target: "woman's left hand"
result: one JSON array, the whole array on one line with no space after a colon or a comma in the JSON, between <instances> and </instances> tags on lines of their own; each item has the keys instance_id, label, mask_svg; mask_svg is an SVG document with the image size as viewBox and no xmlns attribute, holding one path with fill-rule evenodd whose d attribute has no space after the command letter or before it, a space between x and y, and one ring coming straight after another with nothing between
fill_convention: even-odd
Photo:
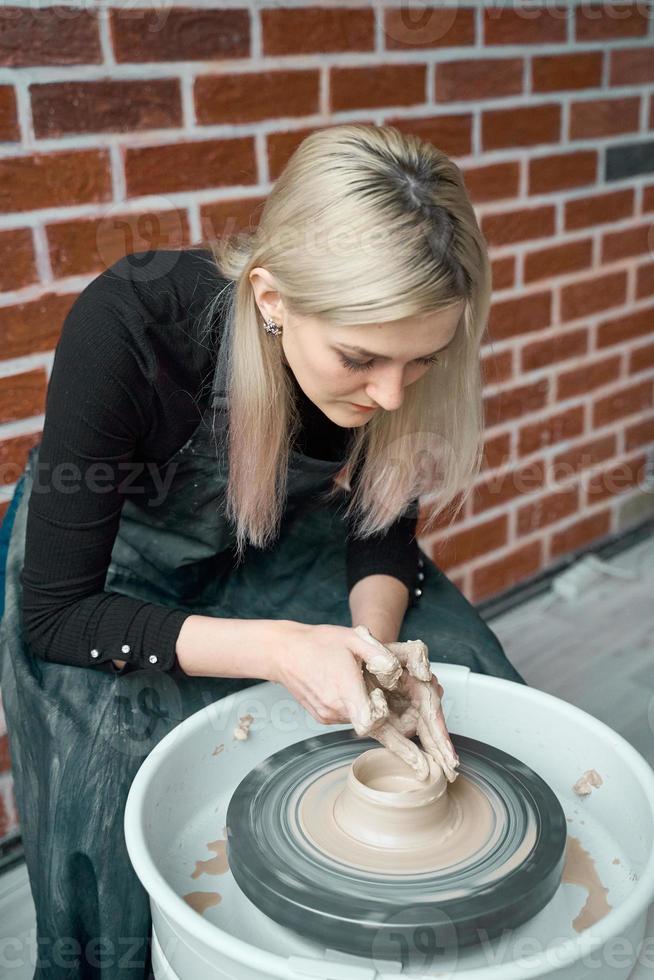
<instances>
[{"instance_id":1,"label":"woman's left hand","mask_svg":"<svg viewBox=\"0 0 654 980\"><path fill-rule=\"evenodd\" d=\"M409 739L417 733L424 750L440 767L449 782L453 782L458 776L456 769L459 759L448 732L441 705L444 689L432 673L426 645L420 640L381 644L365 626L358 625L355 630L363 639L377 647L380 654L378 669L372 669L370 662L366 667L364 675L369 693L377 686L383 690L390 710L388 716L370 734L414 768L419 779L426 779L429 773L428 762Z\"/></svg>"}]
</instances>

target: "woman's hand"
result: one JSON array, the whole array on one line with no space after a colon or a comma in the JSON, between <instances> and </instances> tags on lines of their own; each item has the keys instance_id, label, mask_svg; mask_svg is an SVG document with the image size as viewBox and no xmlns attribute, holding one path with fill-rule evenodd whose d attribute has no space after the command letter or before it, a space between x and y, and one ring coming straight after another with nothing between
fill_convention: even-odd
<instances>
[{"instance_id":1,"label":"woman's hand","mask_svg":"<svg viewBox=\"0 0 654 980\"><path fill-rule=\"evenodd\" d=\"M400 676L401 668L396 657L383 648L381 652L360 636L353 628L328 625L309 625L291 621L280 649L276 653L270 679L283 684L316 720L326 725L351 722L357 734L361 736L371 734L381 722L388 717L389 710L384 692L379 688L369 692L364 679L363 666L367 666L389 683L394 683Z\"/></svg>"},{"instance_id":2,"label":"woman's hand","mask_svg":"<svg viewBox=\"0 0 654 980\"><path fill-rule=\"evenodd\" d=\"M427 761L414 744L409 739L417 733L425 752L438 763L449 782L453 782L457 776L456 768L460 763L447 729L441 705L444 690L432 673L426 645L420 640L382 644L373 637L365 626L358 625L355 629L359 636L380 652L386 650L396 657L401 669L397 678L389 683L389 676L372 669L368 661L365 680L371 698L380 685L384 690L390 714L371 734L415 769L420 779L427 778L429 770Z\"/></svg>"},{"instance_id":3,"label":"woman's hand","mask_svg":"<svg viewBox=\"0 0 654 980\"><path fill-rule=\"evenodd\" d=\"M275 652L269 679L284 685L315 719L325 725L351 722L357 734L372 736L410 765L420 779L427 779L430 769L426 754L409 738L417 732L425 750L441 767L449 781L454 781L459 760L447 731L440 701L443 689L431 672L425 644L418 640L384 645L375 639L363 625L355 628L326 625L308 625L292 621L284 632L282 646Z\"/></svg>"}]
</instances>

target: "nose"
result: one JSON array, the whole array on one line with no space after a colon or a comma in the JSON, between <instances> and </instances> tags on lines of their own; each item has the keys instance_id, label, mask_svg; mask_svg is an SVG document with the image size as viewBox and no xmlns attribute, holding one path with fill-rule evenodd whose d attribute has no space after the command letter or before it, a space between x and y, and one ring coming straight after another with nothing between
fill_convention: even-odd
<instances>
[{"instance_id":1,"label":"nose","mask_svg":"<svg viewBox=\"0 0 654 980\"><path fill-rule=\"evenodd\" d=\"M367 388L367 394L370 401L378 405L386 411L392 411L398 409L401 405L403 401L403 372L393 374L395 375L380 376L380 380L375 381L371 381Z\"/></svg>"}]
</instances>

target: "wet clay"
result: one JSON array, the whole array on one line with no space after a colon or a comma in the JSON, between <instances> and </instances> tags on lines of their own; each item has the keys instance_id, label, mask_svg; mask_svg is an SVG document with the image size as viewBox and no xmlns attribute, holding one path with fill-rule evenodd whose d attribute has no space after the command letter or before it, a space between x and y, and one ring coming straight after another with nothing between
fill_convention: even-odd
<instances>
[{"instance_id":1,"label":"wet clay","mask_svg":"<svg viewBox=\"0 0 654 980\"><path fill-rule=\"evenodd\" d=\"M241 740L246 740L249 735L249 729L254 719L252 714L248 713L239 718L239 725L234 730L233 735L234 739Z\"/></svg>"},{"instance_id":2,"label":"wet clay","mask_svg":"<svg viewBox=\"0 0 654 980\"><path fill-rule=\"evenodd\" d=\"M588 897L584 906L572 923L575 930L580 932L588 928L604 917L613 908L607 901L608 889L603 887L598 875L594 862L590 854L583 848L579 839L569 835L567 839L565 862L562 879L563 882L579 885L588 891Z\"/></svg>"},{"instance_id":3,"label":"wet clay","mask_svg":"<svg viewBox=\"0 0 654 980\"><path fill-rule=\"evenodd\" d=\"M574 785L573 789L576 794L580 796L587 796L592 792L593 788L598 788L602 786L603 780L599 773L595 769L590 769L584 773Z\"/></svg>"},{"instance_id":4,"label":"wet clay","mask_svg":"<svg viewBox=\"0 0 654 980\"><path fill-rule=\"evenodd\" d=\"M431 760L428 780L419 780L410 766L385 748L365 751L350 765L337 767L320 776L303 793L298 806L298 821L305 835L317 848L340 863L381 874L404 874L444 870L466 862L473 855L478 858L491 849L504 832L504 808L492 788L482 787L462 772L453 784L448 782L439 766ZM530 825L522 843L493 877L506 874L527 857L537 840L535 825Z\"/></svg>"},{"instance_id":5,"label":"wet clay","mask_svg":"<svg viewBox=\"0 0 654 980\"><path fill-rule=\"evenodd\" d=\"M207 848L215 853L215 857L206 860L196 861L195 869L191 875L192 878L197 878L202 874L219 875L227 872L229 868L226 847L227 842L223 839L219 839L215 841L207 843Z\"/></svg>"},{"instance_id":6,"label":"wet clay","mask_svg":"<svg viewBox=\"0 0 654 980\"><path fill-rule=\"evenodd\" d=\"M197 912L201 914L208 908L219 904L222 897L218 892L204 892L196 891L183 896L183 899Z\"/></svg>"}]
</instances>

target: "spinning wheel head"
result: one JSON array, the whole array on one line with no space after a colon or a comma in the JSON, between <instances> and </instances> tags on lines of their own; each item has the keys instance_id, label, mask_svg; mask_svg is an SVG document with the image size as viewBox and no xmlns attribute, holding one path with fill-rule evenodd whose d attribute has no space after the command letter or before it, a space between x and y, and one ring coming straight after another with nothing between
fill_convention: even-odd
<instances>
[{"instance_id":1,"label":"spinning wheel head","mask_svg":"<svg viewBox=\"0 0 654 980\"><path fill-rule=\"evenodd\" d=\"M449 785L437 766L422 784L406 765L370 738L359 738L350 728L310 738L277 752L251 771L239 784L229 804L226 823L230 868L239 887L260 910L282 925L326 946L357 954L397 960L409 955L405 944L400 951L392 938L407 929L415 946L416 931L450 951L490 938L531 918L550 901L560 882L565 857L566 819L556 796L537 774L515 758L485 743L450 733L460 759L459 777Z\"/></svg>"}]
</instances>

